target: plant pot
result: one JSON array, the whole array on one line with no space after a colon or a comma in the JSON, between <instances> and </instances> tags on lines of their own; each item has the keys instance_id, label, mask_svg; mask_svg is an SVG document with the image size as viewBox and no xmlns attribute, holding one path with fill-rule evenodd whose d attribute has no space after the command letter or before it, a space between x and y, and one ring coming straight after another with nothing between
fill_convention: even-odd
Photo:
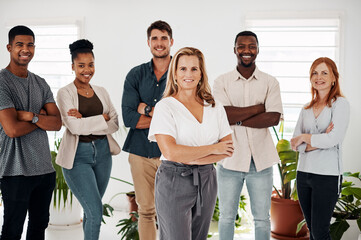
<instances>
[{"instance_id":1,"label":"plant pot","mask_svg":"<svg viewBox=\"0 0 361 240\"><path fill-rule=\"evenodd\" d=\"M52 199L49 211L50 211L49 227L55 229L71 228L76 227L80 227L82 222L82 213L81 215L82 210L81 206L79 202L76 198L74 195L71 203L70 196L65 203L65 204L61 201L60 206L54 206L53 203L53 199Z\"/></svg>"},{"instance_id":2,"label":"plant pot","mask_svg":"<svg viewBox=\"0 0 361 240\"><path fill-rule=\"evenodd\" d=\"M308 229L305 224L298 234L296 234L297 224L303 220L304 218L298 201L287 199L283 199L279 198L275 193L271 199L271 237L278 239L309 239Z\"/></svg>"},{"instance_id":3,"label":"plant pot","mask_svg":"<svg viewBox=\"0 0 361 240\"><path fill-rule=\"evenodd\" d=\"M136 199L135 192L133 191L131 192L126 193L126 195L128 199L129 210L129 214L133 215L131 214L133 212L138 212L138 206L136 202ZM136 218L133 216L132 215L132 220L135 221L136 221Z\"/></svg>"}]
</instances>

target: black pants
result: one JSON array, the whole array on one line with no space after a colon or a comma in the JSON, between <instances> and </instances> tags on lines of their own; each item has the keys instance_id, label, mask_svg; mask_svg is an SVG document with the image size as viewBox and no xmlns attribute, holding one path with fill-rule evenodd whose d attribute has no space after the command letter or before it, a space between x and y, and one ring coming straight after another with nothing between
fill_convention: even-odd
<instances>
[{"instance_id":1,"label":"black pants","mask_svg":"<svg viewBox=\"0 0 361 240\"><path fill-rule=\"evenodd\" d=\"M338 198L339 180L342 180L337 176L320 175L302 172L297 172L297 189L299 200L310 234L310 240L326 240L331 239L329 231L332 214Z\"/></svg>"},{"instance_id":2,"label":"black pants","mask_svg":"<svg viewBox=\"0 0 361 240\"><path fill-rule=\"evenodd\" d=\"M27 212L28 212L29 216L27 234L26 240L43 240L45 236L45 229L47 228L49 220L49 207L52 195L52 192L55 186L55 172L49 174L34 176L15 176L3 177L1 180L1 190L4 206L4 220L0 240L20 240L23 229L23 227Z\"/></svg>"}]
</instances>

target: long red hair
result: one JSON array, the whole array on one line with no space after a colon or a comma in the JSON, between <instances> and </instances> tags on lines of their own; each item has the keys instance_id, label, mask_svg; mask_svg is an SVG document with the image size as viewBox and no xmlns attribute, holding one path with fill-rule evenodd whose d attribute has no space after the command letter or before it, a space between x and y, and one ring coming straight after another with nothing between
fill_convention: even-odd
<instances>
[{"instance_id":1,"label":"long red hair","mask_svg":"<svg viewBox=\"0 0 361 240\"><path fill-rule=\"evenodd\" d=\"M332 105L332 101L336 101L337 97L342 97L343 95L341 92L339 81L339 73L337 69L337 67L334 61L329 58L325 57L320 57L313 62L310 69L310 79L311 81L313 71L319 64L324 63L325 63L329 70L335 81L333 85L332 84L331 89L328 95L326 103L330 108ZM305 109L309 109L310 108L316 103L320 101L318 92L311 84L311 89L312 99L308 106L305 107Z\"/></svg>"}]
</instances>

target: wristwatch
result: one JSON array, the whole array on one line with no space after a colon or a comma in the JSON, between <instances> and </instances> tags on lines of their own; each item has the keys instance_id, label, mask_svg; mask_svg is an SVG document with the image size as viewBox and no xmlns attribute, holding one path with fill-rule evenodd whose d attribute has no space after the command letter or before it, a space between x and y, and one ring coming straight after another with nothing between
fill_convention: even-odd
<instances>
[{"instance_id":1,"label":"wristwatch","mask_svg":"<svg viewBox=\"0 0 361 240\"><path fill-rule=\"evenodd\" d=\"M33 117L31 122L34 124L36 124L37 123L39 119L37 114L34 113Z\"/></svg>"},{"instance_id":2,"label":"wristwatch","mask_svg":"<svg viewBox=\"0 0 361 240\"><path fill-rule=\"evenodd\" d=\"M150 117L149 113L152 111L152 107L148 105L144 108L145 115L149 117Z\"/></svg>"}]
</instances>

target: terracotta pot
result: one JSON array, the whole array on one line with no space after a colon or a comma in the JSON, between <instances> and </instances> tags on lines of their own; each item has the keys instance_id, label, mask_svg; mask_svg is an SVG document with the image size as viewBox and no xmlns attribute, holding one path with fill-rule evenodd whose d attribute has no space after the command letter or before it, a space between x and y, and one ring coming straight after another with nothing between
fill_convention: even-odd
<instances>
[{"instance_id":1,"label":"terracotta pot","mask_svg":"<svg viewBox=\"0 0 361 240\"><path fill-rule=\"evenodd\" d=\"M138 212L138 206L136 202L136 198L134 190L133 192L130 192L126 194L128 199L129 209L129 214L131 214L133 212ZM132 220L135 221L136 221L136 219L133 215Z\"/></svg>"},{"instance_id":2,"label":"terracotta pot","mask_svg":"<svg viewBox=\"0 0 361 240\"><path fill-rule=\"evenodd\" d=\"M308 229L307 229L306 225L302 228L300 232L296 235L297 225L304 218L298 201L287 199L280 199L277 195L273 195L271 199L271 234L273 238L280 239L309 239Z\"/></svg>"}]
</instances>

